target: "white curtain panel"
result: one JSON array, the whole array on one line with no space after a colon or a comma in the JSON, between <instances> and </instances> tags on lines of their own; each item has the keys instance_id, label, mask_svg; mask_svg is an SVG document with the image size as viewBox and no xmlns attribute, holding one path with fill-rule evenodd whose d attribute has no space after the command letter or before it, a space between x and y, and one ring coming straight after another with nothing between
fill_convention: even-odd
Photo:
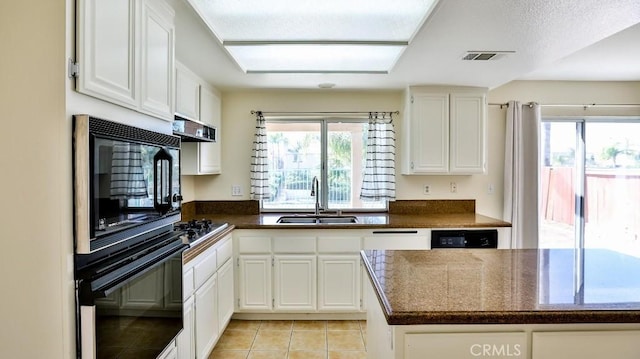
<instances>
[{"instance_id":1,"label":"white curtain panel","mask_svg":"<svg viewBox=\"0 0 640 359\"><path fill-rule=\"evenodd\" d=\"M523 104L517 101L509 101L508 106L506 124L505 159L504 174L504 220L512 223L511 234L511 248L537 248L538 243L539 223L539 139L541 116L540 106L535 103Z\"/></svg>"},{"instance_id":2,"label":"white curtain panel","mask_svg":"<svg viewBox=\"0 0 640 359\"><path fill-rule=\"evenodd\" d=\"M371 113L369 121L365 165L362 185L360 197L363 201L378 201L385 200L394 201L396 196L395 189L395 132L391 117L387 117L383 114Z\"/></svg>"},{"instance_id":3,"label":"white curtain panel","mask_svg":"<svg viewBox=\"0 0 640 359\"><path fill-rule=\"evenodd\" d=\"M258 112L256 116L256 127L255 138L253 144L253 149L251 161L251 166L250 197L255 200L268 199L269 197L269 177L268 162L267 139L266 133L265 120L261 112Z\"/></svg>"}]
</instances>

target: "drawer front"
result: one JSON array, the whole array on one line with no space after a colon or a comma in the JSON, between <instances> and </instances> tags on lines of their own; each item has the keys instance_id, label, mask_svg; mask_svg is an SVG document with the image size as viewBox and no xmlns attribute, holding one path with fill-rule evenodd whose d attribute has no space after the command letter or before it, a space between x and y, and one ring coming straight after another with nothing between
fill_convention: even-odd
<instances>
[{"instance_id":1,"label":"drawer front","mask_svg":"<svg viewBox=\"0 0 640 359\"><path fill-rule=\"evenodd\" d=\"M358 253L361 248L361 237L320 237L318 240L318 252L325 253Z\"/></svg>"},{"instance_id":2,"label":"drawer front","mask_svg":"<svg viewBox=\"0 0 640 359\"><path fill-rule=\"evenodd\" d=\"M228 259L232 257L233 252L232 245L232 241L230 235L228 237L222 240L219 245L217 249L217 264L218 268L222 266Z\"/></svg>"},{"instance_id":3,"label":"drawer front","mask_svg":"<svg viewBox=\"0 0 640 359\"><path fill-rule=\"evenodd\" d=\"M365 237L363 245L364 249L397 250L427 249L431 249L427 237L422 235L395 235L391 234L386 236L374 237Z\"/></svg>"},{"instance_id":4,"label":"drawer front","mask_svg":"<svg viewBox=\"0 0 640 359\"><path fill-rule=\"evenodd\" d=\"M202 258L198 260L194 267L194 281L196 290L210 277L214 274L217 269L217 265L216 250L212 247L202 254L200 255Z\"/></svg>"},{"instance_id":5,"label":"drawer front","mask_svg":"<svg viewBox=\"0 0 640 359\"><path fill-rule=\"evenodd\" d=\"M271 244L270 237L255 237L243 236L238 238L238 249L239 253L269 253L271 250Z\"/></svg>"},{"instance_id":6,"label":"drawer front","mask_svg":"<svg viewBox=\"0 0 640 359\"><path fill-rule=\"evenodd\" d=\"M274 253L315 253L316 249L316 237L279 237L273 239L273 247Z\"/></svg>"}]
</instances>

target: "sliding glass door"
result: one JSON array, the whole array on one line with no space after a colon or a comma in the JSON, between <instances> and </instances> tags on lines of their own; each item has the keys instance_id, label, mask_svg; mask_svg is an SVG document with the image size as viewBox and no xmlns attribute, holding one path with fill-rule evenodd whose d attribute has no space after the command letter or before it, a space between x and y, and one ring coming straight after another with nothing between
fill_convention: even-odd
<instances>
[{"instance_id":1,"label":"sliding glass door","mask_svg":"<svg viewBox=\"0 0 640 359\"><path fill-rule=\"evenodd\" d=\"M628 119L580 119L564 120L544 119L541 134L541 233L539 246L543 248L606 248L640 257L640 121Z\"/></svg>"}]
</instances>

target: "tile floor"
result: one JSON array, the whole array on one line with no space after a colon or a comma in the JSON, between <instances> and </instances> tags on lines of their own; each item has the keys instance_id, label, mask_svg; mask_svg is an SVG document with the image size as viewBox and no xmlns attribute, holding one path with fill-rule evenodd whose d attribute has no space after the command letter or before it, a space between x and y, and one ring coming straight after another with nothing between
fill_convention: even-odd
<instances>
[{"instance_id":1,"label":"tile floor","mask_svg":"<svg viewBox=\"0 0 640 359\"><path fill-rule=\"evenodd\" d=\"M216 345L208 359L317 359L365 359L366 321L254 321L232 320Z\"/></svg>"}]
</instances>

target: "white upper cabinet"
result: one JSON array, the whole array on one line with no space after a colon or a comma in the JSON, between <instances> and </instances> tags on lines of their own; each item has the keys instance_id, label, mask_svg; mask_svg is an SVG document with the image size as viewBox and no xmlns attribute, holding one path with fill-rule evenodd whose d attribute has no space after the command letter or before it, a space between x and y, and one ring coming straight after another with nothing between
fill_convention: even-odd
<instances>
[{"instance_id":1,"label":"white upper cabinet","mask_svg":"<svg viewBox=\"0 0 640 359\"><path fill-rule=\"evenodd\" d=\"M200 81L197 76L180 63L176 61L176 115L189 119L199 121L200 119Z\"/></svg>"},{"instance_id":2,"label":"white upper cabinet","mask_svg":"<svg viewBox=\"0 0 640 359\"><path fill-rule=\"evenodd\" d=\"M78 0L77 5L77 56L78 70L76 87L79 92L144 113L167 120L173 120L174 104L174 10L161 0Z\"/></svg>"},{"instance_id":3,"label":"white upper cabinet","mask_svg":"<svg viewBox=\"0 0 640 359\"><path fill-rule=\"evenodd\" d=\"M450 97L450 161L449 172L453 174L473 174L485 172L485 125L486 99L484 94L480 93L464 94L466 93L452 93Z\"/></svg>"},{"instance_id":4,"label":"white upper cabinet","mask_svg":"<svg viewBox=\"0 0 640 359\"><path fill-rule=\"evenodd\" d=\"M432 94L417 94L413 95L410 111L411 117L405 126L409 127L410 159L410 169L411 173L419 174L426 173L444 173L448 172L449 162L449 139L449 95L445 93L434 93Z\"/></svg>"},{"instance_id":5,"label":"white upper cabinet","mask_svg":"<svg viewBox=\"0 0 640 359\"><path fill-rule=\"evenodd\" d=\"M173 119L174 107L174 48L175 31L173 22L174 12L167 4L157 0L145 0L142 8L141 65L141 109L145 112L163 118Z\"/></svg>"},{"instance_id":6,"label":"white upper cabinet","mask_svg":"<svg viewBox=\"0 0 640 359\"><path fill-rule=\"evenodd\" d=\"M176 115L192 120L198 121L216 129L216 142L182 143L181 170L182 175L205 175L221 173L221 140L220 136L221 124L221 99L217 90L180 63L176 63Z\"/></svg>"},{"instance_id":7,"label":"white upper cabinet","mask_svg":"<svg viewBox=\"0 0 640 359\"><path fill-rule=\"evenodd\" d=\"M137 74L136 55L136 45L140 36L136 19L138 9L136 0L123 0L119 1L105 0L79 0L78 4L77 19L77 52L79 67L77 86L77 91L93 96L127 107L135 107L137 103L135 80Z\"/></svg>"},{"instance_id":8,"label":"white upper cabinet","mask_svg":"<svg viewBox=\"0 0 640 359\"><path fill-rule=\"evenodd\" d=\"M484 89L477 89L433 87L426 88L412 88L408 90L405 114L404 132L405 144L404 151L403 174L425 175L430 174L457 174L464 175L484 173L485 169L485 135L486 97Z\"/></svg>"}]
</instances>

